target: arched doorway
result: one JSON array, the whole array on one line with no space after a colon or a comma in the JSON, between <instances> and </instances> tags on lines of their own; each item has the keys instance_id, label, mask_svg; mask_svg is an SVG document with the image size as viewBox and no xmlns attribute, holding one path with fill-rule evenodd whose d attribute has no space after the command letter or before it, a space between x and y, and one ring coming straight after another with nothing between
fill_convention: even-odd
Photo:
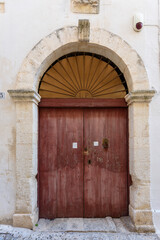
<instances>
[{"instance_id":1,"label":"arched doorway","mask_svg":"<svg viewBox=\"0 0 160 240\"><path fill-rule=\"evenodd\" d=\"M128 215L128 122L127 105L124 98L128 91L127 85L124 76L117 66L110 60L100 55L84 52L75 52L66 55L55 61L47 70L43 76L39 86L39 93L42 99L39 105L39 214L41 218L47 218L52 219L56 217L107 217L105 216L118 217Z\"/></svg>"},{"instance_id":2,"label":"arched doorway","mask_svg":"<svg viewBox=\"0 0 160 240\"><path fill-rule=\"evenodd\" d=\"M64 28L58 29L42 39L30 52L24 60L20 69L17 77L15 89L8 90L11 98L15 101L16 109L16 183L17 187L16 192L16 203L15 212L13 215L13 225L19 227L33 228L39 217L39 210L37 206L37 161L38 157L37 152L38 147L37 143L38 135L38 108L37 106L40 101L40 96L38 93L38 87L42 77L49 66L60 57L71 52L83 51L92 52L106 57L116 64L124 75L127 83L129 92L125 98L128 105L129 131L129 171L132 180L132 184L129 189L130 190L129 205L129 213L138 231L154 231L152 216L152 210L150 204L150 146L149 142L150 138L149 125L149 103L156 92L150 88L149 81L143 61L134 49L125 41L122 38L103 29L91 29L89 42L81 43L78 38L78 27L69 26ZM96 101L101 101L101 99L96 99Z\"/></svg>"}]
</instances>

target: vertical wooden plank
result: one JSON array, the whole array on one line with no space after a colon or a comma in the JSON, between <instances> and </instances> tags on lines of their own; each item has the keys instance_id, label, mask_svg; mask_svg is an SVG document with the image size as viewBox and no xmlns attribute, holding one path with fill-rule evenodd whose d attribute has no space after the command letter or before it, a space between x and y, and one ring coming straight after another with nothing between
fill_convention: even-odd
<instances>
[{"instance_id":1,"label":"vertical wooden plank","mask_svg":"<svg viewBox=\"0 0 160 240\"><path fill-rule=\"evenodd\" d=\"M83 111L79 109L44 108L40 110L40 129L39 142L40 140L39 169L40 179L39 183L40 191L39 195L40 203L40 217L51 219L57 217L83 217L83 154L82 150L83 146ZM73 148L73 143L77 143L77 148Z\"/></svg>"},{"instance_id":2,"label":"vertical wooden plank","mask_svg":"<svg viewBox=\"0 0 160 240\"><path fill-rule=\"evenodd\" d=\"M58 143L57 141L58 149L58 156L57 158L58 162L58 166L57 173L58 171L57 184L58 188L57 189L57 217L83 217L83 110L79 109L63 109L63 111L58 109Z\"/></svg>"},{"instance_id":3,"label":"vertical wooden plank","mask_svg":"<svg viewBox=\"0 0 160 240\"><path fill-rule=\"evenodd\" d=\"M40 109L39 118L40 116L40 123L39 146L39 204L39 213L41 218L46 218L51 219L55 216L56 212L56 186L57 162L57 128L56 113L55 109L45 108L44 109Z\"/></svg>"},{"instance_id":4,"label":"vertical wooden plank","mask_svg":"<svg viewBox=\"0 0 160 240\"><path fill-rule=\"evenodd\" d=\"M127 109L113 108L108 109L94 109L86 110L84 116L85 119L84 124L84 142L85 146L88 150L89 154L85 156L84 163L85 161L84 180L84 200L85 204L84 215L86 217L104 217L108 216L117 217L127 215L128 211L128 198L127 175L127 133L126 135L127 127ZM107 138L109 142L109 146L108 149L104 149L102 145L103 138ZM94 146L94 142L98 142L100 146ZM87 161L90 160L91 164Z\"/></svg>"}]
</instances>

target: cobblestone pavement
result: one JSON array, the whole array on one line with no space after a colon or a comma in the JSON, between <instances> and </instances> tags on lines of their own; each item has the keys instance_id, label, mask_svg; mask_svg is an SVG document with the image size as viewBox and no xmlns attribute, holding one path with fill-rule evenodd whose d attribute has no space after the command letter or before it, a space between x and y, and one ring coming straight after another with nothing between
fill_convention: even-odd
<instances>
[{"instance_id":1,"label":"cobblestone pavement","mask_svg":"<svg viewBox=\"0 0 160 240\"><path fill-rule=\"evenodd\" d=\"M136 233L134 227L131 222L129 218L119 219L105 218L107 219L56 219L53 221L41 219L40 220L33 230L26 229L22 228L15 228L11 226L7 225L0 225L0 240L60 240L160 240L160 238L155 234L148 233L148 234Z\"/></svg>"},{"instance_id":2,"label":"cobblestone pavement","mask_svg":"<svg viewBox=\"0 0 160 240\"><path fill-rule=\"evenodd\" d=\"M80 233L76 232L72 233L42 233L44 232L38 233L34 233L32 232L28 234L27 234L20 231L16 232L12 232L12 234L7 233L5 234L0 234L0 240L48 240L46 239L55 240L159 240L158 236L154 234L142 234L132 233L128 234L120 233Z\"/></svg>"}]
</instances>

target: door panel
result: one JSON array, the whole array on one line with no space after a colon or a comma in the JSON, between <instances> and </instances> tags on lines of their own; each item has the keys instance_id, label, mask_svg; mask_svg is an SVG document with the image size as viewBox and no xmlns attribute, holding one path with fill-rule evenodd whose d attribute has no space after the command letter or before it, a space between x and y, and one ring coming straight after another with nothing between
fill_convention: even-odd
<instances>
[{"instance_id":1,"label":"door panel","mask_svg":"<svg viewBox=\"0 0 160 240\"><path fill-rule=\"evenodd\" d=\"M57 120L55 116L54 111L49 109L50 108L43 108L45 109L40 109L39 114L39 130L40 128L39 135L39 212L41 218L45 217L49 219L53 217L56 212L56 204L57 194L56 195L57 188L56 179L56 175L57 167L56 169L57 147L57 139L58 135L57 128Z\"/></svg>"},{"instance_id":2,"label":"door panel","mask_svg":"<svg viewBox=\"0 0 160 240\"><path fill-rule=\"evenodd\" d=\"M39 174L40 172L39 189L40 217L50 218L61 217L83 217L83 151L82 153L83 145L83 110L79 109L62 109L46 108L44 109L40 109L40 124L39 147ZM78 144L77 148L73 148L73 142Z\"/></svg>"},{"instance_id":3,"label":"door panel","mask_svg":"<svg viewBox=\"0 0 160 240\"><path fill-rule=\"evenodd\" d=\"M127 178L128 174L127 159L128 140L127 131L127 109L125 108L66 108L40 108L39 115L39 201L40 217L51 219L58 217L104 217L108 216L117 217L123 216L128 214L128 193ZM104 138L108 138L108 148L104 148L102 145Z\"/></svg>"},{"instance_id":4,"label":"door panel","mask_svg":"<svg viewBox=\"0 0 160 240\"><path fill-rule=\"evenodd\" d=\"M120 108L110 108L106 109L87 109L84 113L84 146L88 153L84 158L84 167L85 165L84 174L84 216L87 217L107 217L105 216L119 217L127 214L128 205L127 178L127 113L126 109ZM103 148L102 144L104 138L108 138L108 148Z\"/></svg>"}]
</instances>

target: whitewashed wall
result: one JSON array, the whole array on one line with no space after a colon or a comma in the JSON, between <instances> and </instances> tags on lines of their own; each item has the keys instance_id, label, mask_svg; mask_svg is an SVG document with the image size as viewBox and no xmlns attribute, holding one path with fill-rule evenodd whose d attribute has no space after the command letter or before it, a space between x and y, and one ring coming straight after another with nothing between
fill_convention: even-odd
<instances>
[{"instance_id":1,"label":"whitewashed wall","mask_svg":"<svg viewBox=\"0 0 160 240\"><path fill-rule=\"evenodd\" d=\"M160 232L160 153L160 101L159 54L159 45L158 36L159 32L158 7L159 0L100 0L100 9L99 14L84 14L72 13L70 10L70 0L10 0L3 0L5 7L4 13L0 13L0 92L5 92L5 99L0 99L0 222L11 222L13 214L15 210L15 190L16 186L15 175L15 119L15 105L8 95L7 90L15 88L16 77L23 60L33 47L43 38L55 30L67 26L78 26L78 19L90 19L91 28L102 28L118 35L131 45L138 53L142 58L148 73L151 88L155 89L157 92L151 103L150 112L150 129L151 161L151 206L154 212L154 222L157 232ZM145 25L143 31L138 33L132 29L132 18L135 12L140 12L144 14L144 21Z\"/></svg>"}]
</instances>

